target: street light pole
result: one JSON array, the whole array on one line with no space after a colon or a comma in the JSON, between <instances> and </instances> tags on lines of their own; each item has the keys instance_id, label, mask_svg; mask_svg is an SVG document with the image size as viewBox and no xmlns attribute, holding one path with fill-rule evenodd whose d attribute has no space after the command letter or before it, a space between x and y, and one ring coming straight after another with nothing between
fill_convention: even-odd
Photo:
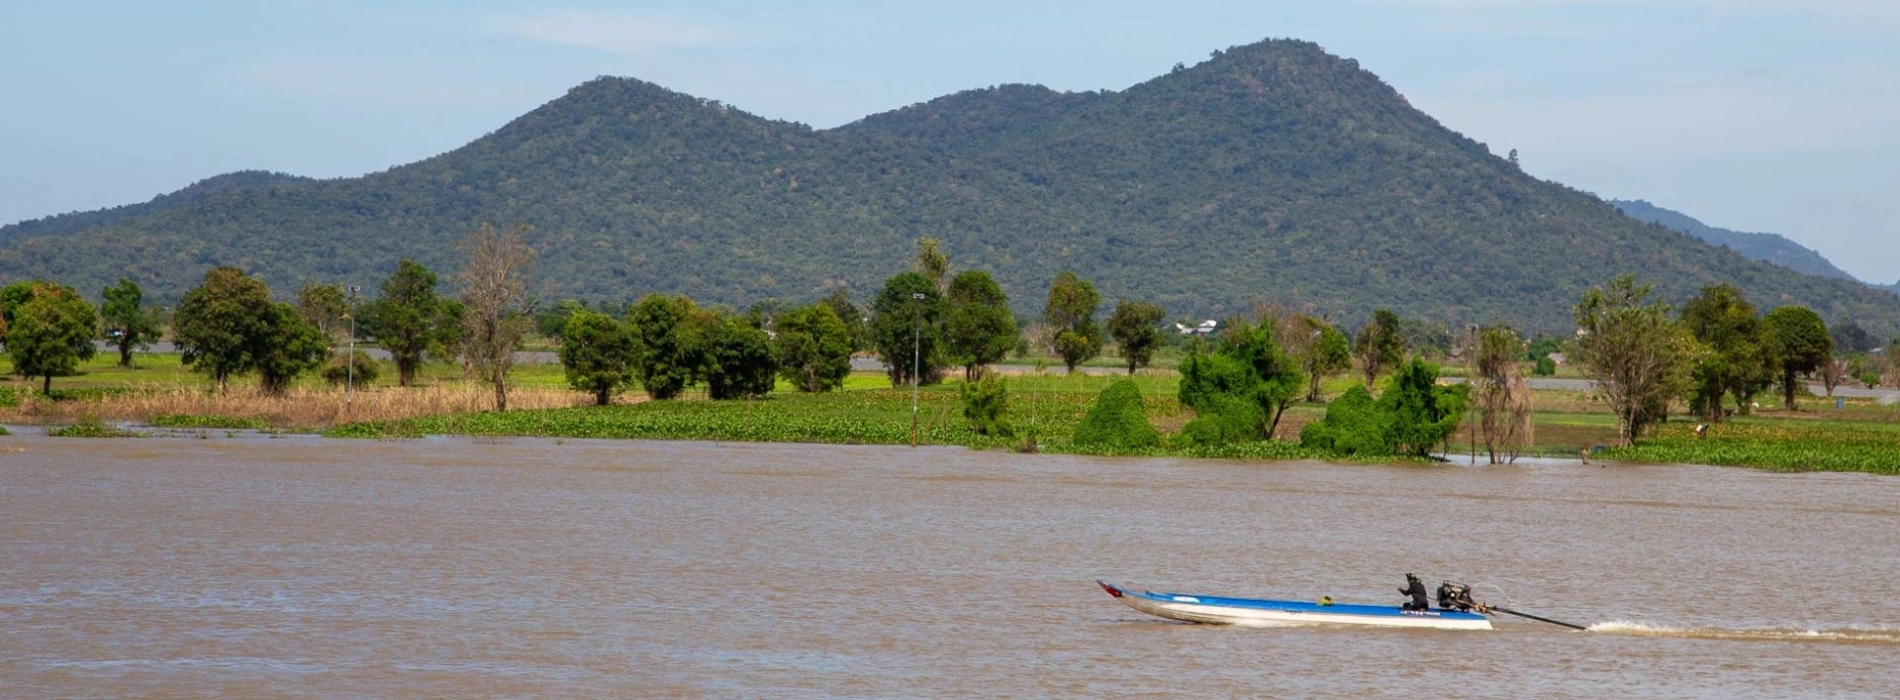
<instances>
[{"instance_id":1,"label":"street light pole","mask_svg":"<svg viewBox=\"0 0 1900 700\"><path fill-rule=\"evenodd\" d=\"M351 284L348 288L349 296L349 308L350 328L348 346L348 354L346 358L346 404L345 417L348 418L353 404L354 344L356 332L356 297L361 287Z\"/></svg>"},{"instance_id":2,"label":"street light pole","mask_svg":"<svg viewBox=\"0 0 1900 700\"><path fill-rule=\"evenodd\" d=\"M913 364L911 368L913 388L913 410L911 430L911 445L914 449L918 443L918 389L921 370L920 363L920 338L921 310L914 304L913 311ZM921 302L926 296L922 293L912 293L913 301Z\"/></svg>"}]
</instances>

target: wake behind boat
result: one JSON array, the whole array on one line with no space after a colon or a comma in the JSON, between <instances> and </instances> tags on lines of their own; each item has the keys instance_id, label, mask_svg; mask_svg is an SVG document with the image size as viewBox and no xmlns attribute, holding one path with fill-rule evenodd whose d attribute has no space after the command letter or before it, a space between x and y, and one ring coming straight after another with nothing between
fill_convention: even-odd
<instances>
[{"instance_id":1,"label":"wake behind boat","mask_svg":"<svg viewBox=\"0 0 1900 700\"><path fill-rule=\"evenodd\" d=\"M1262 626L1329 624L1473 630L1493 630L1490 620L1482 614L1442 608L1411 610L1396 606L1336 604L1324 598L1317 602L1236 598L1129 590L1098 579L1098 584L1110 595L1138 611L1164 618L1189 622Z\"/></svg>"}]
</instances>

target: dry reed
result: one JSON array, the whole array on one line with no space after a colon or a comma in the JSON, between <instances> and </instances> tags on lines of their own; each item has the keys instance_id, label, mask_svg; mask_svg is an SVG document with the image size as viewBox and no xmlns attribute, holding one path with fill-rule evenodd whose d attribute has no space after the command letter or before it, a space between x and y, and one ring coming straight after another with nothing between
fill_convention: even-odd
<instances>
[{"instance_id":1,"label":"dry reed","mask_svg":"<svg viewBox=\"0 0 1900 700\"><path fill-rule=\"evenodd\" d=\"M88 418L149 423L161 416L211 416L260 420L274 428L293 430L313 430L350 422L403 420L432 415L491 410L495 394L490 386L460 382L419 387L358 390L346 397L345 391L318 388L294 389L277 398L247 391L234 391L221 395L205 390L169 386L142 388L104 396L54 401L35 396L10 409L0 409L0 420L24 423L62 424ZM509 393L510 410L572 407L591 403L590 395L554 388L512 388Z\"/></svg>"}]
</instances>

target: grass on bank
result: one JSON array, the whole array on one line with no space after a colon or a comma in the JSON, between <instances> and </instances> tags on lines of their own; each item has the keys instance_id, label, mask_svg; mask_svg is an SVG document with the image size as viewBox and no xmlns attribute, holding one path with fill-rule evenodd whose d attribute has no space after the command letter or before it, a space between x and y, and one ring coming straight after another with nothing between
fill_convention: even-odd
<instances>
[{"instance_id":1,"label":"grass on bank","mask_svg":"<svg viewBox=\"0 0 1900 700\"><path fill-rule=\"evenodd\" d=\"M1657 427L1649 437L1632 446L1607 449L1606 458L1649 463L1687 463L1726 466L1745 466L1780 471L1856 471L1900 476L1900 424L1855 421L1797 420L1753 417L1733 419L1709 427L1704 437L1696 437L1693 423L1678 421Z\"/></svg>"},{"instance_id":2,"label":"grass on bank","mask_svg":"<svg viewBox=\"0 0 1900 700\"><path fill-rule=\"evenodd\" d=\"M843 391L817 395L801 394L782 384L771 396L755 401L715 402L699 399L637 403L643 396L625 396L615 406L595 408L584 394L567 389L559 365L518 365L508 413L492 413L492 389L463 380L458 365L426 363L416 388L395 388L393 367L384 362L383 376L347 395L308 376L283 397L260 397L253 378L239 378L225 396L213 394L209 380L181 366L176 355L139 354L134 368L115 367L116 356L101 354L74 376L55 379L52 399L37 394L38 383L14 377L0 381L0 421L76 425L93 416L172 428L324 430L333 435L380 436L448 434L906 444L910 441L910 388L892 386L880 372L851 374ZM1694 419L1676 415L1635 447L1611 447L1604 457L1626 461L1735 465L1784 470L1846 470L1900 474L1900 407L1862 399L1802 398L1799 411L1787 412L1774 401L1752 416L1722 422L1703 439L1693 438ZM1125 375L1068 375L1058 366L1041 372L1009 375L1011 439L976 435L962 419L956 371L945 385L918 390L921 443L1070 452L1069 437L1098 392ZM1580 451L1619 443L1615 417L1586 391L1535 390L1535 445L1525 454L1573 456ZM1142 454L1250 458L1316 457L1296 444L1300 427L1325 415L1325 404L1296 404L1284 415L1276 440L1211 449L1167 445ZM1179 375L1161 372L1136 375L1152 423L1169 437L1194 416L1175 401ZM1323 382L1322 393L1333 397L1362 380L1344 375ZM1451 455L1471 451L1470 423L1451 439Z\"/></svg>"}]
</instances>

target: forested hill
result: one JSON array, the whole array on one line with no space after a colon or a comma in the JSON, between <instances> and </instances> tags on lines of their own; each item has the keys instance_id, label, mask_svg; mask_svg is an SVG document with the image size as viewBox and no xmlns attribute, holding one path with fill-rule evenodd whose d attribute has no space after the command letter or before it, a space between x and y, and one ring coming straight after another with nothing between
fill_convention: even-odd
<instances>
[{"instance_id":1,"label":"forested hill","mask_svg":"<svg viewBox=\"0 0 1900 700\"><path fill-rule=\"evenodd\" d=\"M1743 232L1709 226L1688 215L1641 200L1608 200L1625 214L1641 221L1656 223L1691 235L1713 245L1728 247L1748 258L1772 263L1810 275L1850 280L1857 279L1835 266L1819 253L1778 234Z\"/></svg>"},{"instance_id":2,"label":"forested hill","mask_svg":"<svg viewBox=\"0 0 1900 700\"><path fill-rule=\"evenodd\" d=\"M1455 324L1507 320L1537 330L1564 332L1580 291L1622 272L1637 272L1679 301L1704 284L1732 281L1763 307L1795 302L1882 333L1900 332L1900 299L1853 283L1801 275L1626 217L1595 197L1533 178L1413 108L1379 78L1304 41L1270 41L1233 49L1119 92L1060 93L1029 85L963 92L826 131L767 119L633 79L597 78L456 151L358 179L275 181L163 199L168 205L82 214L86 226L27 224L0 229L0 279L44 275L93 291L126 274L165 296L179 295L214 264L233 264L259 273L282 295L309 280L375 285L408 256L446 273L456 266L452 243L480 221L533 224L546 297L625 300L650 291L682 292L705 301L742 305L766 296L802 300L844 283L862 298L909 262L919 236L940 238L954 265L992 270L1022 312L1038 309L1049 278L1068 267L1095 281L1106 296L1158 300L1175 315L1202 318L1245 312L1261 300L1303 306L1355 324L1375 306Z\"/></svg>"}]
</instances>

